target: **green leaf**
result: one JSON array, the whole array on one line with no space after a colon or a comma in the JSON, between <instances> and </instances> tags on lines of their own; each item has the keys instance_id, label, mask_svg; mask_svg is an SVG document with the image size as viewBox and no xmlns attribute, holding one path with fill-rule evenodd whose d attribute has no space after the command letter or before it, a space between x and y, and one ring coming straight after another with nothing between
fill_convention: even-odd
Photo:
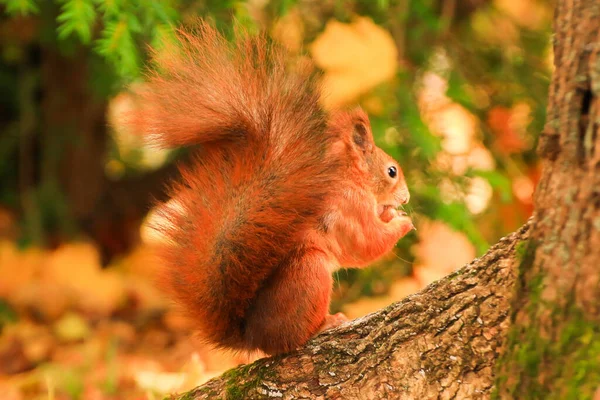
<instances>
[{"instance_id":1,"label":"green leaf","mask_svg":"<svg viewBox=\"0 0 600 400\"><path fill-rule=\"evenodd\" d=\"M13 323L18 322L18 316L14 309L10 306L11 305L0 297L0 333L3 326Z\"/></svg>"},{"instance_id":2,"label":"green leaf","mask_svg":"<svg viewBox=\"0 0 600 400\"><path fill-rule=\"evenodd\" d=\"M460 104L470 111L474 110L475 106L472 97L465 88L466 82L458 75L456 71L452 70L449 76L447 89L446 94L449 98L456 102Z\"/></svg>"},{"instance_id":3,"label":"green leaf","mask_svg":"<svg viewBox=\"0 0 600 400\"><path fill-rule=\"evenodd\" d=\"M257 33L258 29L256 22L249 12L249 8L247 3L243 2L237 2L233 5L234 13L235 17L240 26L246 28L250 32Z\"/></svg>"},{"instance_id":4,"label":"green leaf","mask_svg":"<svg viewBox=\"0 0 600 400\"><path fill-rule=\"evenodd\" d=\"M62 0L63 4L61 8L61 12L56 19L59 23L58 34L59 39L65 39L74 33L77 35L84 44L89 44L92 38L92 27L96 16L96 12L92 0Z\"/></svg>"},{"instance_id":5,"label":"green leaf","mask_svg":"<svg viewBox=\"0 0 600 400\"><path fill-rule=\"evenodd\" d=\"M389 0L377 0L377 5L379 9L383 10L387 10L389 7Z\"/></svg>"},{"instance_id":6,"label":"green leaf","mask_svg":"<svg viewBox=\"0 0 600 400\"><path fill-rule=\"evenodd\" d=\"M471 213L464 202L458 201L447 202L442 201L440 190L437 186L431 185L428 185L415 188L415 202L418 202L421 207L428 210L428 215L435 220L439 220L444 222L457 231L465 234L471 243L475 245L478 254L481 254L489 248L489 244L480 232L475 222Z\"/></svg>"},{"instance_id":7,"label":"green leaf","mask_svg":"<svg viewBox=\"0 0 600 400\"><path fill-rule=\"evenodd\" d=\"M432 134L426 124L422 120L416 109L416 112L407 112L404 116L404 120L406 127L415 146L415 149L419 149L419 154L426 160L433 160L442 148L441 143L441 138Z\"/></svg>"},{"instance_id":8,"label":"green leaf","mask_svg":"<svg viewBox=\"0 0 600 400\"><path fill-rule=\"evenodd\" d=\"M292 7L296 4L296 0L281 0L279 10L279 15L280 17L286 15Z\"/></svg>"},{"instance_id":9,"label":"green leaf","mask_svg":"<svg viewBox=\"0 0 600 400\"><path fill-rule=\"evenodd\" d=\"M441 202L435 211L434 217L447 223L456 231L465 233L470 241L475 245L478 254L481 254L487 250L489 246L489 244L482 236L477 226L473 221L473 217L464 203L460 202L445 203Z\"/></svg>"},{"instance_id":10,"label":"green leaf","mask_svg":"<svg viewBox=\"0 0 600 400\"><path fill-rule=\"evenodd\" d=\"M164 24L169 24L176 20L178 15L177 11L173 8L168 5L168 2L150 1L149 6L150 4L150 9L155 18L159 21Z\"/></svg>"},{"instance_id":11,"label":"green leaf","mask_svg":"<svg viewBox=\"0 0 600 400\"><path fill-rule=\"evenodd\" d=\"M127 26L129 31L131 32L140 33L142 32L142 26L138 18L135 14L128 14L124 17L126 17L128 26Z\"/></svg>"},{"instance_id":12,"label":"green leaf","mask_svg":"<svg viewBox=\"0 0 600 400\"><path fill-rule=\"evenodd\" d=\"M35 14L39 12L39 8L35 0L0 0L0 4L4 4L6 8L6 12L10 15L24 15Z\"/></svg>"}]
</instances>

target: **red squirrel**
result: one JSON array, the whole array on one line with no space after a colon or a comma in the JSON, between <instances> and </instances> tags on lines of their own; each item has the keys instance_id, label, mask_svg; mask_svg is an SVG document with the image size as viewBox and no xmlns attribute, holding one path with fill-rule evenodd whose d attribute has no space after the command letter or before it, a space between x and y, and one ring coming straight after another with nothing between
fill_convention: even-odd
<instances>
[{"instance_id":1,"label":"red squirrel","mask_svg":"<svg viewBox=\"0 0 600 400\"><path fill-rule=\"evenodd\" d=\"M141 132L154 144L164 148L202 144L191 166L183 167L181 181L174 184L171 194L180 207L163 207L162 212L169 222L156 227L167 237L159 253L166 268L162 282L170 294L189 314L206 340L215 346L244 351L260 350L269 355L292 351L321 331L339 325L347 319L341 314L329 315L328 310L333 283L331 272L341 267L363 267L390 251L398 240L414 228L410 218L398 208L409 201L409 193L400 165L374 144L368 116L360 109L326 112L320 104L320 89L314 68L307 64L291 65L285 51L261 35L239 33L233 45L207 23L199 23L195 30L178 30L178 44L157 56L157 68L148 74L146 86L138 92L138 105L130 120L132 127Z\"/></svg>"}]
</instances>

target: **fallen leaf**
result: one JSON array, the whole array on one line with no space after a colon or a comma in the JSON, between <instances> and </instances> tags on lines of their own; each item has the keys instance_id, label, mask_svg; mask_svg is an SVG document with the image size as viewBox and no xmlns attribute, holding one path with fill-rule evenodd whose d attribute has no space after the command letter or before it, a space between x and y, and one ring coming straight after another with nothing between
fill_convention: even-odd
<instances>
[{"instance_id":1,"label":"fallen leaf","mask_svg":"<svg viewBox=\"0 0 600 400\"><path fill-rule=\"evenodd\" d=\"M2 240L0 243L0 275L3 279L0 279L0 297L6 298L11 300L20 287L32 281L37 275L41 265L44 255L42 251L38 249L32 248L25 250L19 250L13 242Z\"/></svg>"},{"instance_id":2,"label":"fallen leaf","mask_svg":"<svg viewBox=\"0 0 600 400\"><path fill-rule=\"evenodd\" d=\"M181 388L186 379L185 373L154 372L156 371L138 371L135 376L135 381L140 388L144 390L154 391L165 394L166 393L177 392Z\"/></svg>"},{"instance_id":3,"label":"fallen leaf","mask_svg":"<svg viewBox=\"0 0 600 400\"><path fill-rule=\"evenodd\" d=\"M13 293L9 298L11 302L17 309L21 309L29 311L47 321L53 321L60 317L67 309L73 305L71 300L74 296L70 296L62 285L51 281L45 282L38 280L33 280L16 288Z\"/></svg>"},{"instance_id":4,"label":"fallen leaf","mask_svg":"<svg viewBox=\"0 0 600 400\"><path fill-rule=\"evenodd\" d=\"M0 344L0 374L10 375L26 371L32 369L35 365L27 358L22 341L18 336L11 336L9 337L4 337Z\"/></svg>"},{"instance_id":5,"label":"fallen leaf","mask_svg":"<svg viewBox=\"0 0 600 400\"><path fill-rule=\"evenodd\" d=\"M100 265L99 253L95 247L88 243L73 243L62 246L58 249L48 254L43 271L43 281L62 285L69 295L75 297L80 308L88 312L101 315L110 315L125 299L125 289L122 276L114 270L103 270Z\"/></svg>"},{"instance_id":6,"label":"fallen leaf","mask_svg":"<svg viewBox=\"0 0 600 400\"><path fill-rule=\"evenodd\" d=\"M91 331L87 321L78 314L71 312L66 314L54 324L54 332L58 339L65 342L82 340L88 337Z\"/></svg>"},{"instance_id":7,"label":"fallen leaf","mask_svg":"<svg viewBox=\"0 0 600 400\"><path fill-rule=\"evenodd\" d=\"M32 322L24 318L17 323L5 327L3 333L3 337L16 337L23 343L23 351L27 359L36 364L48 360L55 345L55 340L48 326Z\"/></svg>"}]
</instances>

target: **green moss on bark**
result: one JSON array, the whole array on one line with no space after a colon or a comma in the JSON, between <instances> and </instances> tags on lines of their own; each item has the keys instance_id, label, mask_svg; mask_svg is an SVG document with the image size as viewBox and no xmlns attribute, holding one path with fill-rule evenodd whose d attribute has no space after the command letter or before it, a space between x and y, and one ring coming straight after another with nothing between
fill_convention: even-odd
<instances>
[{"instance_id":1,"label":"green moss on bark","mask_svg":"<svg viewBox=\"0 0 600 400\"><path fill-rule=\"evenodd\" d=\"M528 246L529 242L529 240L522 240L517 243L515 247L515 255L518 260L521 261L524 259L527 253Z\"/></svg>"},{"instance_id":2,"label":"green moss on bark","mask_svg":"<svg viewBox=\"0 0 600 400\"><path fill-rule=\"evenodd\" d=\"M226 400L240 400L255 397L260 394L258 390L261 383L272 373L269 369L267 364L261 363L260 361L253 364L248 365L232 369L224 373L222 377L226 379ZM252 379L244 381L248 376L252 376Z\"/></svg>"},{"instance_id":3,"label":"green moss on bark","mask_svg":"<svg viewBox=\"0 0 600 400\"><path fill-rule=\"evenodd\" d=\"M171 397L172 399L183 400L189 400L197 398L201 396L207 396L211 399L217 399L236 400L254 398L260 397L261 395L259 388L262 382L272 376L273 373L269 370L269 364L264 362L264 360L260 360L252 364L240 366L229 370L222 374L221 379L225 380L225 388L223 391L204 386L178 396Z\"/></svg>"},{"instance_id":4,"label":"green moss on bark","mask_svg":"<svg viewBox=\"0 0 600 400\"><path fill-rule=\"evenodd\" d=\"M512 325L507 334L505 351L496 364L496 386L491 398L564 399L592 399L594 393L600 384L600 324L586 318L582 310L575 306L574 299L568 299L570 305L565 309L564 305L550 304L541 297L544 286L544 275L540 273L532 275L531 270L535 257L536 243L530 241L525 244L519 244L516 249L516 257L520 261L516 291L516 299L525 299L525 303L515 303L513 308ZM541 328L542 318L546 318L545 322L562 326L553 336ZM526 320L516 322L516 312L525 309Z\"/></svg>"},{"instance_id":5,"label":"green moss on bark","mask_svg":"<svg viewBox=\"0 0 600 400\"><path fill-rule=\"evenodd\" d=\"M596 321L587 320L581 309L572 306L567 315L568 320L561 331L557 341L550 344L549 349L549 361L555 360L554 364L556 372L553 380L558 391L552 398L569 399L592 399L595 392L600 384L600 327Z\"/></svg>"}]
</instances>

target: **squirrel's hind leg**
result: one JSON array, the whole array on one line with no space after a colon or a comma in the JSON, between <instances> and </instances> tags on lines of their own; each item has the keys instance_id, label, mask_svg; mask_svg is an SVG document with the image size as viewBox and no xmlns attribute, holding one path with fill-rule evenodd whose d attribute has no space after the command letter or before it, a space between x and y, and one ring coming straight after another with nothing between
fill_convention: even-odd
<instances>
[{"instance_id":1,"label":"squirrel's hind leg","mask_svg":"<svg viewBox=\"0 0 600 400\"><path fill-rule=\"evenodd\" d=\"M257 294L250 309L246 315L244 338L249 349L257 348L269 354L276 354L291 351L302 345L319 332L326 323L332 287L332 277L327 261L320 251L303 250L292 257L290 261L277 269Z\"/></svg>"}]
</instances>

